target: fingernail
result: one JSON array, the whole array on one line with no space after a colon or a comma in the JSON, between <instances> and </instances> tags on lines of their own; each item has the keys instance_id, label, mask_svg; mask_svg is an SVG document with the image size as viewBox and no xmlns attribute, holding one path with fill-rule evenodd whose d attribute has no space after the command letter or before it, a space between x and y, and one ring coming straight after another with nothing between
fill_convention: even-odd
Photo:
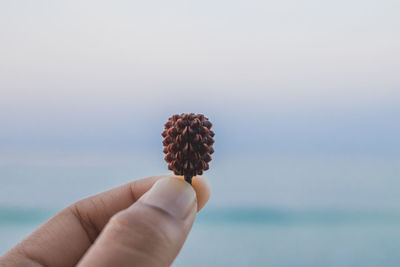
<instances>
[{"instance_id":1,"label":"fingernail","mask_svg":"<svg viewBox=\"0 0 400 267\"><path fill-rule=\"evenodd\" d=\"M195 210L196 195L194 189L188 183L183 180L176 178L165 178L156 182L152 187L140 200L144 203L151 205L156 206L166 211L175 217L183 219L187 217L194 208Z\"/></svg>"}]
</instances>

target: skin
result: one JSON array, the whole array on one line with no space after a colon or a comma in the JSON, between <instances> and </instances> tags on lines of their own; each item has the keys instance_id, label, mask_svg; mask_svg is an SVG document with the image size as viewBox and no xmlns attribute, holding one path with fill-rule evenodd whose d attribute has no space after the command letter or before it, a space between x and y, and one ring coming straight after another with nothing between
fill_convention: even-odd
<instances>
[{"instance_id":1,"label":"skin","mask_svg":"<svg viewBox=\"0 0 400 267\"><path fill-rule=\"evenodd\" d=\"M178 254L191 228L197 212L205 205L209 198L209 186L205 178L200 176L193 178L193 187L183 181L183 178L171 175L162 175L140 179L79 201L64 209L51 218L0 258L0 266L84 266L170 266ZM175 201L175 196L182 198ZM158 189L150 190L153 186Z\"/></svg>"}]
</instances>

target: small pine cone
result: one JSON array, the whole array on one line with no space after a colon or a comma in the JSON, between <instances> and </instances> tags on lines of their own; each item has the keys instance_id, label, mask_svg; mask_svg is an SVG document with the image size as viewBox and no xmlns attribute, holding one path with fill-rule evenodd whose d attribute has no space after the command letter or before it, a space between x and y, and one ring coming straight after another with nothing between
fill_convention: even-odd
<instances>
[{"instance_id":1,"label":"small pine cone","mask_svg":"<svg viewBox=\"0 0 400 267\"><path fill-rule=\"evenodd\" d=\"M168 169L173 171L175 175L182 175L191 182L191 177L202 174L204 171L209 169L209 162L212 160L211 155L214 151L212 146L214 142L213 138L215 134L211 129L212 125L210 121L204 115L191 113L187 114L174 115L168 119L164 126L163 134L162 132L164 149L163 151L166 155L165 160L168 164Z\"/></svg>"}]
</instances>

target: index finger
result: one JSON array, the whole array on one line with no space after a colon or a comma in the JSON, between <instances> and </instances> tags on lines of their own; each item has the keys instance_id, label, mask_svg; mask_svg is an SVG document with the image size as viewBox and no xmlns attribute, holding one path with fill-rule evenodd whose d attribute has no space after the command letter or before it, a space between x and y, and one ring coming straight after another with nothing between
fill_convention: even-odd
<instances>
[{"instance_id":1,"label":"index finger","mask_svg":"<svg viewBox=\"0 0 400 267\"><path fill-rule=\"evenodd\" d=\"M114 214L122 210L127 208L139 199L144 193L148 191L157 180L171 176L173 175L161 175L140 179L79 201L66 208L57 214L41 226L34 232L8 252L0 259L0 263L19 263L23 265L39 264L43 266L71 266L76 264L96 238L103 228ZM193 186L196 192L199 210L203 207L209 198L209 185L204 177L199 176L193 178Z\"/></svg>"}]
</instances>

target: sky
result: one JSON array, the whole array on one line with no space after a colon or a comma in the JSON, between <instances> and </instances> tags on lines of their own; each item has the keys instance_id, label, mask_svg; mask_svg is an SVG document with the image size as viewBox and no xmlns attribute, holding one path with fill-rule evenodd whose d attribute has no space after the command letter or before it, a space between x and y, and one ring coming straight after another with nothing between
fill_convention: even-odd
<instances>
[{"instance_id":1,"label":"sky","mask_svg":"<svg viewBox=\"0 0 400 267\"><path fill-rule=\"evenodd\" d=\"M213 123L216 134L215 153L216 174L237 177L251 171L259 188L273 185L264 201L278 205L293 205L312 189L315 197L304 200L307 206L331 194L325 205L338 203L336 192L344 192L343 204L351 200L357 205L369 197L374 188L380 188L375 199L382 199L384 192L398 185L394 177L399 173L400 127L396 120L400 114L400 33L399 2L386 0L294 1L132 1L21 1L6 1L0 4L0 164L3 168L43 165L79 166L91 163L128 166L134 157L154 161L158 172L163 164L160 154L162 125L171 114L183 112L205 113ZM301 183L292 176L297 173L316 186L300 191L293 190L284 198L277 193L291 183ZM362 182L364 177L369 177L363 195L358 199L355 181ZM229 200L242 184L237 178L230 186ZM382 203L389 206L399 199L389 194ZM287 178L264 181L263 173ZM330 193L323 175L336 190ZM337 184L331 184L338 174L343 177ZM377 173L387 173L383 182ZM216 182L216 188L223 188L223 182Z\"/></svg>"}]
</instances>

